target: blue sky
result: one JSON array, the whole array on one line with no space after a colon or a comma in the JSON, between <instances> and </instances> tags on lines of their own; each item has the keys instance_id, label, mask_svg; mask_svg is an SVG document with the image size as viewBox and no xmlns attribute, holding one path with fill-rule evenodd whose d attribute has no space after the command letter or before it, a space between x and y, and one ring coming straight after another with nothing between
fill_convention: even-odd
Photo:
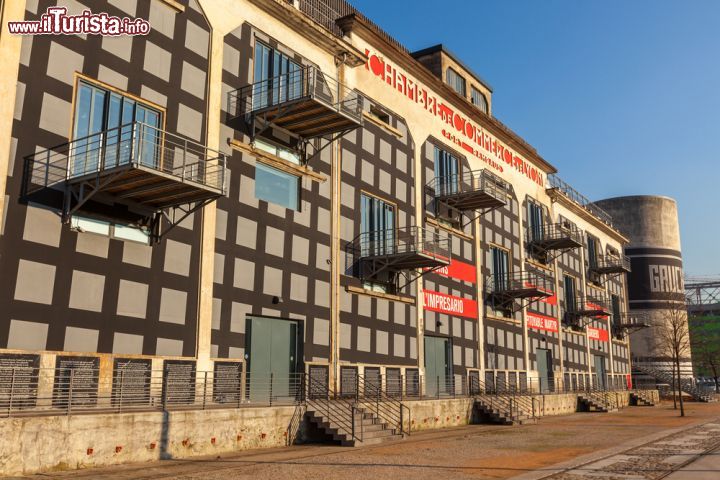
<instances>
[{"instance_id":1,"label":"blue sky","mask_svg":"<svg viewBox=\"0 0 720 480\"><path fill-rule=\"evenodd\" d=\"M637 194L659 194L675 198L679 204L682 246L686 273L690 275L720 275L720 127L720 1L712 0L493 0L393 0L351 0L355 6L413 51L441 42L493 86L493 114L537 148L541 155L557 167L561 177L592 200L615 196Z\"/></svg>"}]
</instances>

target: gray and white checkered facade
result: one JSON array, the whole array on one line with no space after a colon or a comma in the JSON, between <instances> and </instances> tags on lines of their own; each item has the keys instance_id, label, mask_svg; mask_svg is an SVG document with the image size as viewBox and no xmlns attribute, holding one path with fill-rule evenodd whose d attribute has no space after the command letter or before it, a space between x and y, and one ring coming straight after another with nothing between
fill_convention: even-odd
<instances>
[{"instance_id":1,"label":"gray and white checkered facade","mask_svg":"<svg viewBox=\"0 0 720 480\"><path fill-rule=\"evenodd\" d=\"M512 185L505 205L453 228L438 219L426 186L434 178L434 146L450 150L459 158L462 172L471 168L470 159L454 145L436 136L418 137L411 127L413 111L395 111L367 96L365 110L371 106L388 113L387 125L365 120L362 127L345 134L308 161L314 175L299 175L299 210L288 209L255 197L256 155L231 146L251 142L247 133L229 126L228 93L253 83L255 42L261 41L302 65L314 65L307 52L281 36L276 22L240 21L216 46L206 0L180 0L180 10L160 0L69 0L62 2L72 14L87 9L149 20L153 30L146 36L101 37L89 35L23 36L11 138L0 246L0 351L91 354L109 358L130 355L151 358L199 358L198 338L208 337L211 359L246 359L246 320L249 315L297 321L301 331L303 369L311 365L332 369L361 367L367 374L400 375L410 371L421 373L424 336L448 338L452 349L452 374L463 377L473 370L500 371L506 380L537 371L536 350L550 349L556 374L593 373L593 355L606 356L608 372L627 374L630 369L628 341L611 335L608 342L589 340L586 333L564 328L563 274L575 276L579 296L593 289L627 302L625 277L617 276L596 287L588 286L586 247L569 251L543 267L524 249L528 196ZM79 77L158 106L163 112L163 129L204 145L214 145L227 155L226 195L182 221L158 244L150 245L74 230L59 221L63 195L55 189L33 202L24 201L22 190L25 156L72 140L72 121ZM474 283L431 272L391 293L374 292L354 276L343 248L361 233L361 197L364 193L394 205L396 228L424 227L450 236L452 258L478 269ZM540 270L557 284L553 298L532 301L507 317L493 308L486 285L489 278L492 246L507 250L512 271ZM423 289L477 302L476 318L433 312L423 308ZM558 319L559 333L526 327L526 312ZM34 20L57 1L28 1L24 19ZM572 221L580 226L592 220L562 217L546 198L547 222ZM203 295L211 296L210 322L201 323ZM214 236L202 231L210 210L215 218ZM282 143L284 132L271 128L264 134ZM208 92L221 88L219 113ZM590 327L609 329L607 319L593 319ZM212 275L204 285L201 272L210 264ZM328 140L312 140L317 149ZM610 240L600 237L603 252ZM211 85L211 72L221 85ZM424 272L411 270L409 279ZM363 85L350 85L363 94ZM338 276L332 273L336 257Z\"/></svg>"}]
</instances>

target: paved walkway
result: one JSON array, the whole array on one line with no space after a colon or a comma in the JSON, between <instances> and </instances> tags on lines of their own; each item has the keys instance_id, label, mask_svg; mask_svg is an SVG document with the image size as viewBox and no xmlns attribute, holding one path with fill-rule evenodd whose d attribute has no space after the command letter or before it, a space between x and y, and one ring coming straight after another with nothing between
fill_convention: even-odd
<instances>
[{"instance_id":1,"label":"paved walkway","mask_svg":"<svg viewBox=\"0 0 720 480\"><path fill-rule=\"evenodd\" d=\"M720 404L692 404L687 407L688 417L680 418L670 405L655 407L629 407L617 413L581 413L560 417L546 417L537 424L514 427L483 425L473 425L460 428L415 433L408 439L394 443L354 449L325 445L302 446L267 450L248 451L220 457L175 460L48 474L26 477L35 480L42 478L128 480L152 479L213 480L242 479L262 480L297 479L345 480L349 478L435 480L439 478L458 479L503 479L517 476L539 478L563 471L562 462L588 461L588 454L598 458L630 449L678 430L720 419Z\"/></svg>"},{"instance_id":2,"label":"paved walkway","mask_svg":"<svg viewBox=\"0 0 720 480\"><path fill-rule=\"evenodd\" d=\"M720 451L716 451L702 456L697 460L685 467L667 477L666 480L716 480L720 479Z\"/></svg>"}]
</instances>

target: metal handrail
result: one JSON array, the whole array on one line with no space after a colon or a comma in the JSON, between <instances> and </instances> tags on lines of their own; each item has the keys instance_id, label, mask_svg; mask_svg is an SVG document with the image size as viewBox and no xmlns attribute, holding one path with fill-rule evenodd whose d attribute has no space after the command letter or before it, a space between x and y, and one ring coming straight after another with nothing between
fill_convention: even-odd
<instances>
[{"instance_id":1,"label":"metal handrail","mask_svg":"<svg viewBox=\"0 0 720 480\"><path fill-rule=\"evenodd\" d=\"M362 95L333 78L325 74L318 68L314 66L305 66L293 71L247 85L228 93L228 113L231 118L236 118L262 110L274 108L283 105L311 98L323 104L329 108L361 122L364 100Z\"/></svg>"},{"instance_id":2,"label":"metal handrail","mask_svg":"<svg viewBox=\"0 0 720 480\"><path fill-rule=\"evenodd\" d=\"M382 377L376 377L378 381L370 381L363 375L356 375L356 382L355 397L358 405L369 407L371 411L374 411L377 417L392 425L399 430L400 434L410 435L410 428L405 426L406 421L410 426L410 408L396 398L389 395L382 387Z\"/></svg>"},{"instance_id":3,"label":"metal handrail","mask_svg":"<svg viewBox=\"0 0 720 480\"><path fill-rule=\"evenodd\" d=\"M582 230L573 224L561 222L562 223L557 223L545 224L536 228L528 228L527 233L527 240L528 244L569 238L581 244L584 243L584 236Z\"/></svg>"},{"instance_id":4,"label":"metal handrail","mask_svg":"<svg viewBox=\"0 0 720 480\"><path fill-rule=\"evenodd\" d=\"M126 167L142 168L157 171L184 183L192 182L225 193L226 158L224 154L199 143L141 122L134 122L75 139L25 157L25 164L27 181L24 189L26 194L89 175L96 175Z\"/></svg>"},{"instance_id":5,"label":"metal handrail","mask_svg":"<svg viewBox=\"0 0 720 480\"><path fill-rule=\"evenodd\" d=\"M592 214L597 218L611 227L613 224L611 215L590 201L588 198L581 194L567 183L554 174L547 175L549 187L557 190L563 194L566 197Z\"/></svg>"},{"instance_id":6,"label":"metal handrail","mask_svg":"<svg viewBox=\"0 0 720 480\"><path fill-rule=\"evenodd\" d=\"M432 257L450 260L451 253L451 237L447 233L417 226L373 231L360 234L348 244L348 248L359 258L389 256L408 253L421 253Z\"/></svg>"},{"instance_id":7,"label":"metal handrail","mask_svg":"<svg viewBox=\"0 0 720 480\"><path fill-rule=\"evenodd\" d=\"M326 415L329 420L342 429L354 439L362 442L364 437L363 414L362 410L354 403L336 395L335 391L329 387L326 383L320 381L307 374L303 374L305 388L303 397L306 405ZM360 430L357 429L357 415L359 415Z\"/></svg>"},{"instance_id":8,"label":"metal handrail","mask_svg":"<svg viewBox=\"0 0 720 480\"><path fill-rule=\"evenodd\" d=\"M485 283L487 292L499 294L519 290L534 288L544 291L550 294L554 293L554 281L548 274L533 270L516 270L503 275L489 275Z\"/></svg>"},{"instance_id":9,"label":"metal handrail","mask_svg":"<svg viewBox=\"0 0 720 480\"><path fill-rule=\"evenodd\" d=\"M476 191L483 191L488 194L501 201L505 201L509 190L509 185L505 180L486 169L481 169L477 170L469 170L459 173L436 177L430 180L427 185L433 192L436 197L446 197Z\"/></svg>"},{"instance_id":10,"label":"metal handrail","mask_svg":"<svg viewBox=\"0 0 720 480\"><path fill-rule=\"evenodd\" d=\"M631 262L629 257L625 255L620 254L614 255L606 254L604 255L597 255L595 265L592 266L591 269L604 269L614 267L621 267L629 271L631 268Z\"/></svg>"}]
</instances>

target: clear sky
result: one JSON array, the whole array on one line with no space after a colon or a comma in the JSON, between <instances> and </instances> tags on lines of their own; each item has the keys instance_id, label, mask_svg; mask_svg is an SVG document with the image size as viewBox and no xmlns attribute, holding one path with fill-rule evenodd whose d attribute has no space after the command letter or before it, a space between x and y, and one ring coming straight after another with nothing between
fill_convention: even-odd
<instances>
[{"instance_id":1,"label":"clear sky","mask_svg":"<svg viewBox=\"0 0 720 480\"><path fill-rule=\"evenodd\" d=\"M654 194L674 197L679 204L683 257L687 275L720 275L720 0L350 0L359 9L412 51L442 43L493 86L493 114L533 145L544 158L556 166L561 177L592 200L631 194Z\"/></svg>"}]
</instances>

